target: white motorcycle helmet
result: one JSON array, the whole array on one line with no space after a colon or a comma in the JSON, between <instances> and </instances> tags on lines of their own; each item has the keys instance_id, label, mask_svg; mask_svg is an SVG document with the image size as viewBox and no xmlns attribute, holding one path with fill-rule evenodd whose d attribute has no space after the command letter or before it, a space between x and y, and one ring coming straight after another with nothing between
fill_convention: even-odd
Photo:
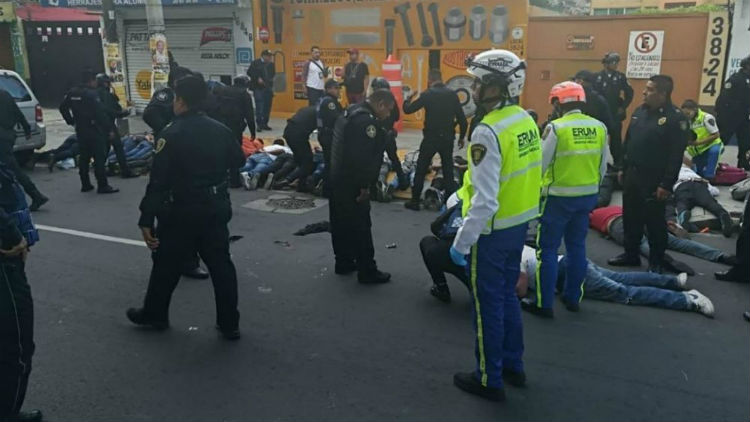
<instances>
[{"instance_id":1,"label":"white motorcycle helmet","mask_svg":"<svg viewBox=\"0 0 750 422\"><path fill-rule=\"evenodd\" d=\"M507 90L507 94L509 98L515 98L520 97L525 83L525 76L526 63L515 54L507 50L499 49L491 49L483 52L475 56L466 58L467 73L477 78L485 85L499 85Z\"/></svg>"}]
</instances>

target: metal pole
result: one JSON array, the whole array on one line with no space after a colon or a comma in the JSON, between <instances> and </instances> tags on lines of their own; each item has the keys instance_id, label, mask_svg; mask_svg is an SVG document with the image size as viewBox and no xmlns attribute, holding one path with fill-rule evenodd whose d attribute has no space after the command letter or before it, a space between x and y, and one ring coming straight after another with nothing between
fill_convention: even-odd
<instances>
[{"instance_id":1,"label":"metal pole","mask_svg":"<svg viewBox=\"0 0 750 422\"><path fill-rule=\"evenodd\" d=\"M161 0L146 0L146 14L149 37L149 49L151 53L152 59L151 94L167 86L169 70L168 50L162 4Z\"/></svg>"}]
</instances>

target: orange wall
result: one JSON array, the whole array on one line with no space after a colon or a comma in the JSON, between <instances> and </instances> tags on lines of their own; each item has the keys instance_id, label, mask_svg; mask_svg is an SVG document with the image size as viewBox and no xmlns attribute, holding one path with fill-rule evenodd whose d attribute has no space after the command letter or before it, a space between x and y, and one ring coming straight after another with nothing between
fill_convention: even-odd
<instances>
[{"instance_id":1,"label":"orange wall","mask_svg":"<svg viewBox=\"0 0 750 422\"><path fill-rule=\"evenodd\" d=\"M708 18L708 14L690 14L692 15L628 16L617 17L609 16L597 16L554 18L530 18L528 44L528 71L523 100L524 107L533 108L540 114L540 120L545 119L551 108L546 102L549 90L555 83L566 80L582 68L598 72L602 67L600 60L607 51L617 51L623 59L618 70L625 72L630 30L664 30L664 43L662 55L661 73L671 75L676 82L672 100L679 105L685 98L698 99ZM569 35L594 35L593 50L567 50L567 39ZM629 80L636 93L628 115L642 102L642 93L647 80L643 79Z\"/></svg>"}]
</instances>

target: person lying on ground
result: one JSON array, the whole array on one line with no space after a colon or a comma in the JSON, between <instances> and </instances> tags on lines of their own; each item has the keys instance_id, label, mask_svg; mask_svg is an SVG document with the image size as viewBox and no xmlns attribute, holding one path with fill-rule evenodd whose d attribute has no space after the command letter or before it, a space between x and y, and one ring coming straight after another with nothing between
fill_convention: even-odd
<instances>
[{"instance_id":1,"label":"person lying on ground","mask_svg":"<svg viewBox=\"0 0 750 422\"><path fill-rule=\"evenodd\" d=\"M247 158L245 166L239 169L243 185L248 190L255 190L259 184L262 177L273 171L269 169L279 156L283 154L293 155L291 149L287 147L283 139L275 139L272 145L263 147Z\"/></svg>"},{"instance_id":2,"label":"person lying on ground","mask_svg":"<svg viewBox=\"0 0 750 422\"><path fill-rule=\"evenodd\" d=\"M670 202L673 202L677 225L678 224L683 227L689 232L694 233L700 231L694 224L690 222L692 209L696 206L702 207L719 219L721 224L722 232L725 237L730 237L734 231L734 225L728 211L719 204L715 197L719 195L718 189L710 184L708 180L700 176L685 162L679 172L678 179L673 188L673 195Z\"/></svg>"}]
</instances>

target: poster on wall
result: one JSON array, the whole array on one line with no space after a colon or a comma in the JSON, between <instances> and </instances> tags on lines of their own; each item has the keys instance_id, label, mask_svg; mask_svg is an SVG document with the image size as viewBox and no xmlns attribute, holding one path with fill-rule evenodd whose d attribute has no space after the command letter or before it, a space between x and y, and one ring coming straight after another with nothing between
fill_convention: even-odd
<instances>
[{"instance_id":1,"label":"poster on wall","mask_svg":"<svg viewBox=\"0 0 750 422\"><path fill-rule=\"evenodd\" d=\"M152 64L152 93L167 87L169 68L169 60L166 35L162 32L152 32L149 37L149 46Z\"/></svg>"},{"instance_id":2,"label":"poster on wall","mask_svg":"<svg viewBox=\"0 0 750 422\"><path fill-rule=\"evenodd\" d=\"M105 60L107 73L110 78L113 91L119 98L121 107L127 108L127 98L123 70L123 63L120 51L119 43L109 43L105 42Z\"/></svg>"},{"instance_id":3,"label":"poster on wall","mask_svg":"<svg viewBox=\"0 0 750 422\"><path fill-rule=\"evenodd\" d=\"M660 73L664 38L664 31L630 31L629 43L626 72L626 77L634 79L647 79L652 76Z\"/></svg>"},{"instance_id":4,"label":"poster on wall","mask_svg":"<svg viewBox=\"0 0 750 422\"><path fill-rule=\"evenodd\" d=\"M750 53L750 0L735 0L732 29L731 32L731 42L729 52L729 56L725 76L727 78L739 70L740 61Z\"/></svg>"}]
</instances>

